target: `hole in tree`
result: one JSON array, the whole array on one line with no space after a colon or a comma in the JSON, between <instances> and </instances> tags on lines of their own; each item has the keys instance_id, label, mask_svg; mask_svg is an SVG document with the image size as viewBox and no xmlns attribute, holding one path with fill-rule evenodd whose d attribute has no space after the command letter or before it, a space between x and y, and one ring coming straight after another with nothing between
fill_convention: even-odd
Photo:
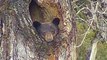
<instances>
[{"instance_id":1,"label":"hole in tree","mask_svg":"<svg viewBox=\"0 0 107 60\"><path fill-rule=\"evenodd\" d=\"M31 3L29 5L29 11L32 21L36 21L34 20L38 21L36 20L42 20L42 16L43 18L42 13L41 9L42 9L36 2L36 0L31 0Z\"/></svg>"}]
</instances>

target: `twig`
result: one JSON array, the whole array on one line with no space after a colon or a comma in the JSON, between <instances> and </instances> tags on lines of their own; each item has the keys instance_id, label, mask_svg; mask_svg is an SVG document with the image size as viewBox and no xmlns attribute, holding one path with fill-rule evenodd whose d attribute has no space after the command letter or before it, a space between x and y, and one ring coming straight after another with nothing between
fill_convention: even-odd
<instances>
[{"instance_id":1,"label":"twig","mask_svg":"<svg viewBox=\"0 0 107 60\"><path fill-rule=\"evenodd\" d=\"M89 26L89 27L86 32L80 44L77 46L75 47L80 47L83 43L87 35L89 30L90 30L91 26ZM94 20L92 20L90 25L93 25L92 24Z\"/></svg>"}]
</instances>

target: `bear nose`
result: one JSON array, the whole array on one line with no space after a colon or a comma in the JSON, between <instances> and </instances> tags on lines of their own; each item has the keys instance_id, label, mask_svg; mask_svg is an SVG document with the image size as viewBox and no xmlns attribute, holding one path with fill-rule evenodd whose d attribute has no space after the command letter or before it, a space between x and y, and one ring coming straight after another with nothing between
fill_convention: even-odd
<instances>
[{"instance_id":1,"label":"bear nose","mask_svg":"<svg viewBox=\"0 0 107 60\"><path fill-rule=\"evenodd\" d=\"M48 43L49 42L53 40L53 36L51 32L47 32L45 35L45 39Z\"/></svg>"}]
</instances>

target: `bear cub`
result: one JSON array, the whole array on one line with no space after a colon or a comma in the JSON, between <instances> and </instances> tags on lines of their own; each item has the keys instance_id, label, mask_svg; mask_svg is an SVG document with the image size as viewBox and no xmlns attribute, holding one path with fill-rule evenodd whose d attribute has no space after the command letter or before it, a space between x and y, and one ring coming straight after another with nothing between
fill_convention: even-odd
<instances>
[{"instance_id":1,"label":"bear cub","mask_svg":"<svg viewBox=\"0 0 107 60\"><path fill-rule=\"evenodd\" d=\"M45 40L46 42L50 42L54 40L55 36L57 35L59 31L59 27L58 27L60 20L59 18L54 18L52 22L50 23L45 22L47 23L41 23L37 21L35 21L33 22L33 26L36 30L39 36Z\"/></svg>"}]
</instances>

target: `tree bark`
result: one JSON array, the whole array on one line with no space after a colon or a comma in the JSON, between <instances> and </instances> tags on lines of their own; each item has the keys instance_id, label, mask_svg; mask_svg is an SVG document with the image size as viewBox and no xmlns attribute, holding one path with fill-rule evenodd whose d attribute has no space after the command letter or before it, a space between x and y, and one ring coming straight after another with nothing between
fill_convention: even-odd
<instances>
[{"instance_id":1,"label":"tree bark","mask_svg":"<svg viewBox=\"0 0 107 60\"><path fill-rule=\"evenodd\" d=\"M107 4L106 0L95 0L89 1L91 0L86 1L74 0L0 0L0 60L85 60L83 59L89 60L93 60L98 59L97 56L97 49L100 50L98 46L99 46L98 42L107 42ZM56 17L60 19L59 29L59 33L58 34L52 42L50 43L47 42L37 34L37 32L32 25L32 23L35 21L46 22L50 22ZM78 50L80 54L81 55L78 54L77 49L78 47ZM87 48L89 48L87 52L87 55L86 52ZM78 42L82 42L79 44L78 46ZM92 40L92 43L90 43L91 41L89 40ZM86 56L82 56L85 55L86 53ZM82 49L80 48L81 46L82 48ZM78 32L77 30L78 28Z\"/></svg>"},{"instance_id":2,"label":"tree bark","mask_svg":"<svg viewBox=\"0 0 107 60\"><path fill-rule=\"evenodd\" d=\"M36 50L34 44L35 46L34 41L37 41L37 38L35 36L32 26L32 22L30 18L29 11L28 12L29 3L27 3L31 1L24 0L26 1L20 0L16 1L10 0L6 1L8 0L5 0L4 5L1 7L4 7L0 10L2 10L0 15L1 19L0 19L2 22L1 24L3 25L2 28L1 32L2 30L1 44L1 60L28 60L37 59L37 54L35 52Z\"/></svg>"},{"instance_id":3,"label":"tree bark","mask_svg":"<svg viewBox=\"0 0 107 60\"><path fill-rule=\"evenodd\" d=\"M72 13L72 11L75 12L72 8L73 8L70 0L57 0L53 1L49 0L45 1L46 0L37 0L35 1L38 6L40 6L36 8L40 8L40 12L42 12L42 16L41 18L41 13L37 13L36 15L31 15L34 16L33 18L32 18L30 13L34 13L35 11L34 12L29 10L31 8L29 8L31 0L1 0L0 3L0 45L0 59L3 60L76 60L76 52L75 43L76 37L75 35L76 31L76 27L75 18L71 18L74 17L75 17L75 13ZM38 36L36 32L32 26L32 21L37 20L35 19L42 21L42 22L47 21L49 21L53 19L54 17L58 17L62 20L61 21L60 27L61 25L60 36L59 34L60 38L56 40L60 42L57 42L56 46L53 46L54 44L52 46L48 45L47 44L47 43L42 41L44 40L42 39ZM34 17L36 16L40 16L35 18ZM54 12L56 13L51 13ZM53 10L54 9L56 10ZM59 47L56 47L57 46Z\"/></svg>"}]
</instances>

